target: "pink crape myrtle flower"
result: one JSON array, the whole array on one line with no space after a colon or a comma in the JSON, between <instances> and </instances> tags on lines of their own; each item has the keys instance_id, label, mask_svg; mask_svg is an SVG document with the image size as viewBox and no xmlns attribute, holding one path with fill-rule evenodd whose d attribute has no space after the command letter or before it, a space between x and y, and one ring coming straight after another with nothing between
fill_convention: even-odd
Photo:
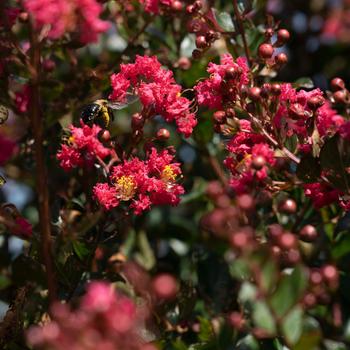
<instances>
[{"instance_id":1,"label":"pink crape myrtle flower","mask_svg":"<svg viewBox=\"0 0 350 350\"><path fill-rule=\"evenodd\" d=\"M65 304L56 303L52 309L52 318L50 322L43 326L32 326L29 330L27 334L28 343L35 349L52 350L64 350L68 349L75 350L87 349L106 350L113 350L117 349L130 350L157 350L154 346L145 342L142 338L140 331L140 327L148 316L148 311L143 307L139 307L129 298L114 290L111 285L105 282L95 281L88 285L86 294L82 297L81 302L79 307L73 310Z\"/></svg>"},{"instance_id":2,"label":"pink crape myrtle flower","mask_svg":"<svg viewBox=\"0 0 350 350\"><path fill-rule=\"evenodd\" d=\"M107 22L100 19L99 17L102 11L102 5L95 0L25 0L24 5L26 9L34 18L37 29L41 29L45 26L49 26L48 38L53 39L57 39L62 37L65 33L78 31L80 36L80 41L84 43L94 42L97 41L99 34L104 32L109 28L110 24Z\"/></svg>"},{"instance_id":3,"label":"pink crape myrtle flower","mask_svg":"<svg viewBox=\"0 0 350 350\"><path fill-rule=\"evenodd\" d=\"M179 132L185 135L185 137L189 137L197 123L194 113L191 112L190 107L191 101L181 95L182 87L175 82L172 72L163 68L155 56L151 57L145 56L137 56L135 62L130 64L121 64L120 68L120 72L111 76L111 85L113 90L109 97L112 101L125 102L127 95L131 89L134 94L138 95L143 106L150 111L151 116L161 115L167 122L175 122Z\"/></svg>"},{"instance_id":4,"label":"pink crape myrtle flower","mask_svg":"<svg viewBox=\"0 0 350 350\"><path fill-rule=\"evenodd\" d=\"M236 194L250 193L256 186L264 186L264 181L268 176L268 167L275 165L275 158L273 149L268 145L263 135L258 134L253 132L249 121L245 120L240 120L240 127L241 131L234 135L228 144L226 149L233 155L228 157L224 160L225 166L229 169L232 175L230 180L230 184ZM265 160L266 164L260 169L254 169L252 166L253 159L260 156Z\"/></svg>"},{"instance_id":5,"label":"pink crape myrtle flower","mask_svg":"<svg viewBox=\"0 0 350 350\"><path fill-rule=\"evenodd\" d=\"M160 6L163 6L170 7L174 0L140 0L140 3L144 5L145 11L152 14L159 14L160 10Z\"/></svg>"},{"instance_id":6,"label":"pink crape myrtle flower","mask_svg":"<svg viewBox=\"0 0 350 350\"><path fill-rule=\"evenodd\" d=\"M304 191L305 195L311 199L314 206L319 209L330 204L339 202L340 196L342 195L341 191L333 188L326 184L322 183L312 183L304 185Z\"/></svg>"},{"instance_id":7,"label":"pink crape myrtle flower","mask_svg":"<svg viewBox=\"0 0 350 350\"><path fill-rule=\"evenodd\" d=\"M236 89L237 93L243 86L248 84L249 80L249 68L246 60L244 57L240 57L234 60L230 54L223 54L219 65L211 62L208 65L207 71L211 74L209 78L200 82L194 87L199 105L207 106L212 109L221 109L223 104L224 98L227 93L227 87L224 83L229 82L231 88ZM233 70L237 73L233 76L228 78L227 73L229 69ZM233 99L231 95L229 99Z\"/></svg>"},{"instance_id":8,"label":"pink crape myrtle flower","mask_svg":"<svg viewBox=\"0 0 350 350\"><path fill-rule=\"evenodd\" d=\"M57 159L60 161L60 165L65 171L69 171L77 167L92 167L97 157L101 158L103 160L111 154L111 150L107 148L99 141L98 136L99 132L103 129L96 125L90 127L81 121L81 127L70 126L70 136L67 144L63 144L57 155Z\"/></svg>"},{"instance_id":9,"label":"pink crape myrtle flower","mask_svg":"<svg viewBox=\"0 0 350 350\"><path fill-rule=\"evenodd\" d=\"M23 88L15 93L15 105L18 113L27 113L29 104L30 96L30 90L29 85L24 85Z\"/></svg>"},{"instance_id":10,"label":"pink crape myrtle flower","mask_svg":"<svg viewBox=\"0 0 350 350\"><path fill-rule=\"evenodd\" d=\"M123 202L128 203L130 209L132 209L136 215L140 215L144 211L148 210L153 205L177 205L180 200L179 196L184 193L183 187L176 183L176 179L181 175L181 171L179 163L173 163L173 156L166 149L158 153L156 149L152 148L146 160L143 161L138 158L132 158L113 168L110 178L110 184L102 183L96 184L93 191L95 197L103 207L107 210L117 207Z\"/></svg>"}]
</instances>

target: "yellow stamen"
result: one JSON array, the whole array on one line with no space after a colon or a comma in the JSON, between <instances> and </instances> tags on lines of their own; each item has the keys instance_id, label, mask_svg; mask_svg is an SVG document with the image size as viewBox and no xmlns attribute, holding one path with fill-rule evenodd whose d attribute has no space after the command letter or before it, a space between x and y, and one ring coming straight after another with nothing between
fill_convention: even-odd
<instances>
[{"instance_id":1,"label":"yellow stamen","mask_svg":"<svg viewBox=\"0 0 350 350\"><path fill-rule=\"evenodd\" d=\"M171 165L166 165L163 170L161 176L161 178L165 181L175 181L177 175L175 173Z\"/></svg>"},{"instance_id":2,"label":"yellow stamen","mask_svg":"<svg viewBox=\"0 0 350 350\"><path fill-rule=\"evenodd\" d=\"M130 200L134 195L136 191L136 183L133 177L131 176L124 176L125 175L122 176L116 180L117 196L120 200L125 201Z\"/></svg>"}]
</instances>

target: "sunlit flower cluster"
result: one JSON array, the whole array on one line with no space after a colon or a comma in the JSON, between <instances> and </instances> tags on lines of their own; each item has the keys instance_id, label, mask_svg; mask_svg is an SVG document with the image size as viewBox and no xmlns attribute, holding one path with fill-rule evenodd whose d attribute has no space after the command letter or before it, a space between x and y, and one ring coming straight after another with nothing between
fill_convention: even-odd
<instances>
[{"instance_id":1,"label":"sunlit flower cluster","mask_svg":"<svg viewBox=\"0 0 350 350\"><path fill-rule=\"evenodd\" d=\"M197 123L194 113L191 112L190 106L191 102L186 98L181 95L181 86L176 83L173 77L173 73L169 70L164 69L156 57L141 56L137 56L135 62L130 64L122 64L120 67L120 72L111 76L111 85L113 89L110 98L112 101L125 102L128 93L132 93L138 95L143 106L148 112L146 117L150 117L160 115L168 122L175 122L179 132L184 134L187 137L191 135L194 127Z\"/></svg>"},{"instance_id":2,"label":"sunlit flower cluster","mask_svg":"<svg viewBox=\"0 0 350 350\"><path fill-rule=\"evenodd\" d=\"M111 183L99 183L94 188L94 192L95 196L102 206L107 210L117 207L124 202L138 215L147 210L153 205L161 205L166 204L175 205L179 203L179 195L184 193L183 187L176 182L181 174L181 170L178 163L173 163L173 156L166 149L158 153L156 149L152 148L145 161L135 157L129 160L126 160L121 164L113 168L109 179Z\"/></svg>"}]
</instances>

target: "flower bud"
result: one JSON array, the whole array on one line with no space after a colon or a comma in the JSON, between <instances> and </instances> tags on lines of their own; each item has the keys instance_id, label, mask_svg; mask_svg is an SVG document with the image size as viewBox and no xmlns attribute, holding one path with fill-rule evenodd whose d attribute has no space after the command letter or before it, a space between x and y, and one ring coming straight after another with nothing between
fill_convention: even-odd
<instances>
[{"instance_id":1,"label":"flower bud","mask_svg":"<svg viewBox=\"0 0 350 350\"><path fill-rule=\"evenodd\" d=\"M281 66L287 64L288 60L288 56L284 53L279 53L275 58L275 62L276 64Z\"/></svg>"},{"instance_id":2,"label":"flower bud","mask_svg":"<svg viewBox=\"0 0 350 350\"><path fill-rule=\"evenodd\" d=\"M266 164L266 160L263 156L259 155L259 156L254 157L252 161L252 167L256 170L261 170Z\"/></svg>"},{"instance_id":3,"label":"flower bud","mask_svg":"<svg viewBox=\"0 0 350 350\"><path fill-rule=\"evenodd\" d=\"M333 95L333 97L336 103L338 103L342 104L346 103L347 95L345 90L338 90L340 91L336 91Z\"/></svg>"},{"instance_id":4,"label":"flower bud","mask_svg":"<svg viewBox=\"0 0 350 350\"><path fill-rule=\"evenodd\" d=\"M318 237L318 234L316 229L314 226L310 225L305 225L301 230L299 234L299 237L302 241L312 243L310 242L314 242Z\"/></svg>"},{"instance_id":5,"label":"flower bud","mask_svg":"<svg viewBox=\"0 0 350 350\"><path fill-rule=\"evenodd\" d=\"M276 96L279 96L281 93L281 85L277 83L275 83L271 85L271 93Z\"/></svg>"},{"instance_id":6,"label":"flower bud","mask_svg":"<svg viewBox=\"0 0 350 350\"><path fill-rule=\"evenodd\" d=\"M169 130L165 129L166 128L162 128L158 130L157 135L157 139L161 141L165 141L169 139L170 135L170 134Z\"/></svg>"},{"instance_id":7,"label":"flower bud","mask_svg":"<svg viewBox=\"0 0 350 350\"><path fill-rule=\"evenodd\" d=\"M177 0L173 1L171 4L171 8L175 11L181 11L183 7L183 5L181 1Z\"/></svg>"},{"instance_id":8,"label":"flower bud","mask_svg":"<svg viewBox=\"0 0 350 350\"><path fill-rule=\"evenodd\" d=\"M290 38L290 34L288 30L284 29L279 29L277 33L277 41L276 45L279 46L281 46L285 44Z\"/></svg>"},{"instance_id":9,"label":"flower bud","mask_svg":"<svg viewBox=\"0 0 350 350\"><path fill-rule=\"evenodd\" d=\"M261 89L258 87L253 87L249 89L248 94L251 100L256 101L258 101L260 99Z\"/></svg>"},{"instance_id":10,"label":"flower bud","mask_svg":"<svg viewBox=\"0 0 350 350\"><path fill-rule=\"evenodd\" d=\"M336 91L345 89L345 85L344 81L340 78L337 77L333 79L330 84L331 86L332 91Z\"/></svg>"},{"instance_id":11,"label":"flower bud","mask_svg":"<svg viewBox=\"0 0 350 350\"><path fill-rule=\"evenodd\" d=\"M237 204L242 210L247 211L251 210L254 208L255 202L254 204L254 199L251 195L247 194L243 194L237 197Z\"/></svg>"},{"instance_id":12,"label":"flower bud","mask_svg":"<svg viewBox=\"0 0 350 350\"><path fill-rule=\"evenodd\" d=\"M315 96L308 99L307 104L310 109L315 110L321 107L325 102L324 98L323 98L319 96Z\"/></svg>"},{"instance_id":13,"label":"flower bud","mask_svg":"<svg viewBox=\"0 0 350 350\"><path fill-rule=\"evenodd\" d=\"M226 112L224 111L216 111L213 115L213 119L215 123L222 124L226 122Z\"/></svg>"},{"instance_id":14,"label":"flower bud","mask_svg":"<svg viewBox=\"0 0 350 350\"><path fill-rule=\"evenodd\" d=\"M207 47L208 45L208 43L205 36L201 35L199 36L197 36L195 41L196 47L202 49Z\"/></svg>"},{"instance_id":15,"label":"flower bud","mask_svg":"<svg viewBox=\"0 0 350 350\"><path fill-rule=\"evenodd\" d=\"M281 248L283 250L289 250L296 247L297 243L297 241L296 236L289 232L285 232L287 233L284 233L279 237L278 244Z\"/></svg>"},{"instance_id":16,"label":"flower bud","mask_svg":"<svg viewBox=\"0 0 350 350\"><path fill-rule=\"evenodd\" d=\"M274 52L274 49L272 45L270 44L265 43L260 45L258 50L259 56L263 59L270 59L272 56Z\"/></svg>"},{"instance_id":17,"label":"flower bud","mask_svg":"<svg viewBox=\"0 0 350 350\"><path fill-rule=\"evenodd\" d=\"M287 214L293 214L296 212L297 208L296 202L292 199L287 199L283 201L279 204L279 210L284 213Z\"/></svg>"},{"instance_id":18,"label":"flower bud","mask_svg":"<svg viewBox=\"0 0 350 350\"><path fill-rule=\"evenodd\" d=\"M166 273L162 273L155 277L152 282L152 288L157 297L163 299L167 299L167 300L175 298L178 291L178 285L176 279L171 275Z\"/></svg>"},{"instance_id":19,"label":"flower bud","mask_svg":"<svg viewBox=\"0 0 350 350\"><path fill-rule=\"evenodd\" d=\"M134 130L138 130L142 128L145 122L143 115L139 113L136 113L132 115L131 122L132 127Z\"/></svg>"}]
</instances>

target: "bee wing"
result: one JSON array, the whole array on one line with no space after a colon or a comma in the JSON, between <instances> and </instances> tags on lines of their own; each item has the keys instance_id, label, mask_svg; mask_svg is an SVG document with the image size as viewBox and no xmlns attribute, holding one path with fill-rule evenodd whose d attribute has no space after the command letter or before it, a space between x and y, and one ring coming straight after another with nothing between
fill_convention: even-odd
<instances>
[{"instance_id":1,"label":"bee wing","mask_svg":"<svg viewBox=\"0 0 350 350\"><path fill-rule=\"evenodd\" d=\"M138 100L138 96L136 94L128 93L126 96L126 101L124 102L108 102L108 107L114 110L120 110L125 108L129 105L134 103Z\"/></svg>"}]
</instances>

